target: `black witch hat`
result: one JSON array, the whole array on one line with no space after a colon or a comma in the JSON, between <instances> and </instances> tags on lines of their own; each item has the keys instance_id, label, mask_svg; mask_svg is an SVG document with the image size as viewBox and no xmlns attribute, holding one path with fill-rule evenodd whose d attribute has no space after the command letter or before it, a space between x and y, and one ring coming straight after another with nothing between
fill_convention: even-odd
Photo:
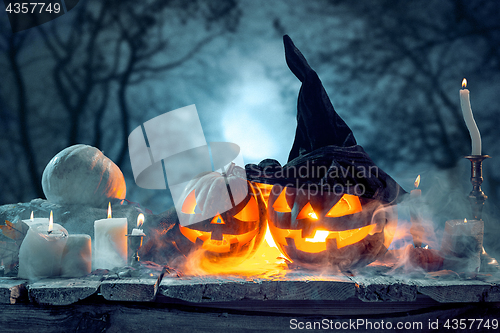
<instances>
[{"instance_id":1,"label":"black witch hat","mask_svg":"<svg viewBox=\"0 0 500 333\"><path fill-rule=\"evenodd\" d=\"M295 46L289 36L285 35L284 40L286 62L289 68L302 83L298 97L297 112L297 126L294 143L290 152L288 162L282 167L277 160L269 159L264 160L257 165L251 164L246 166L247 179L256 182L270 184L279 184L283 186L305 188L313 188L352 194L371 199L376 199L390 203L395 202L401 195L406 193L396 181L375 165L363 148L357 144L352 131L336 112L316 72L311 68L302 54Z\"/></svg>"}]
</instances>

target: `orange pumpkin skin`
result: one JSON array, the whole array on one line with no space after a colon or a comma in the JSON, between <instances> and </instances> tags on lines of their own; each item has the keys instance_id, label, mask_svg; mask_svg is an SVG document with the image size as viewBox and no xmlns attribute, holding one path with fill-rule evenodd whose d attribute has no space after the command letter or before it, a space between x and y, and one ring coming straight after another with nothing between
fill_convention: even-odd
<instances>
[{"instance_id":1,"label":"orange pumpkin skin","mask_svg":"<svg viewBox=\"0 0 500 333\"><path fill-rule=\"evenodd\" d=\"M183 205L179 218L181 222L176 227L178 236L175 241L178 248L185 256L195 250L203 249L204 255L212 263L236 264L240 263L253 254L264 238L266 227L267 212L265 203L261 193L257 186L238 176L239 172L245 172L237 167L226 175L214 172L207 173L189 183L184 192L182 201Z\"/></svg>"},{"instance_id":2,"label":"orange pumpkin skin","mask_svg":"<svg viewBox=\"0 0 500 333\"><path fill-rule=\"evenodd\" d=\"M330 264L338 267L342 270L348 270L361 267L375 260L386 252L392 240L397 222L397 213L395 207L376 200L349 195L325 191L321 193L288 187L284 188L280 185L274 185L269 196L268 209L269 228L275 242L283 254L296 263L311 264Z\"/></svg>"}]
</instances>

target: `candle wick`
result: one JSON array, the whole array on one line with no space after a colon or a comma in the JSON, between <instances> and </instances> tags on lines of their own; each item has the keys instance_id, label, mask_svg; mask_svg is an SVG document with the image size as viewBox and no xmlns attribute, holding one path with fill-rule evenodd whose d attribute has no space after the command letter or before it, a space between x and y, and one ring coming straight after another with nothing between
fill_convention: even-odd
<instances>
[{"instance_id":1,"label":"candle wick","mask_svg":"<svg viewBox=\"0 0 500 333\"><path fill-rule=\"evenodd\" d=\"M53 231L54 230L48 230L48 234L51 234Z\"/></svg>"}]
</instances>

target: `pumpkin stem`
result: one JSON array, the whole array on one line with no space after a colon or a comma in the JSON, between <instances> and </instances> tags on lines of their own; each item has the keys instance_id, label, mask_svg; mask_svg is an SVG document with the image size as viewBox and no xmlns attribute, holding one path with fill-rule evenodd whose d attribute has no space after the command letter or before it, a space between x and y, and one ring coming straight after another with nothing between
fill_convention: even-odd
<instances>
[{"instance_id":1,"label":"pumpkin stem","mask_svg":"<svg viewBox=\"0 0 500 333\"><path fill-rule=\"evenodd\" d=\"M223 171L223 175L232 175L233 173L233 171L236 165L234 162L231 162L231 163L228 168L224 173Z\"/></svg>"}]
</instances>

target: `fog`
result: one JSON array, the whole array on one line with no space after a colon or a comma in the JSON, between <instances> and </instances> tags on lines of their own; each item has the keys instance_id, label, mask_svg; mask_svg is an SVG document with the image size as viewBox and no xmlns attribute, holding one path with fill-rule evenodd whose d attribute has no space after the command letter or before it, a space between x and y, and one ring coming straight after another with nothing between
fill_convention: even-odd
<instances>
[{"instance_id":1,"label":"fog","mask_svg":"<svg viewBox=\"0 0 500 333\"><path fill-rule=\"evenodd\" d=\"M470 163L462 157L470 153L470 138L461 114L458 95L462 78L468 78L473 112L483 139L483 152L494 157L484 162L484 191L489 197L485 206L485 227L488 234L497 233L498 201L500 193L497 152L500 85L498 10L498 1L418 1L394 3L390 1L270 1L230 0L164 4L151 0L139 5L129 1L120 2L119 8L111 1L83 0L72 10L58 19L25 31L12 34L6 13L0 15L0 64L3 68L0 89L0 179L2 183L1 204L24 202L44 196L40 186L41 176L47 162L62 149L76 143L90 144L99 148L122 169L127 183L127 199L160 214L173 205L168 190L145 190L134 184L126 138L134 128L159 115L192 104L196 105L207 142L228 141L241 146L245 163L256 163L268 157L286 163L295 133L296 101L300 83L285 65L282 34L290 35L322 80L336 110L352 129L357 140L375 162L410 192L416 175L422 174L421 187L427 215L438 235L446 220L460 218L470 214L466 197L470 191ZM495 239L485 239L485 245L498 249Z\"/></svg>"}]
</instances>

